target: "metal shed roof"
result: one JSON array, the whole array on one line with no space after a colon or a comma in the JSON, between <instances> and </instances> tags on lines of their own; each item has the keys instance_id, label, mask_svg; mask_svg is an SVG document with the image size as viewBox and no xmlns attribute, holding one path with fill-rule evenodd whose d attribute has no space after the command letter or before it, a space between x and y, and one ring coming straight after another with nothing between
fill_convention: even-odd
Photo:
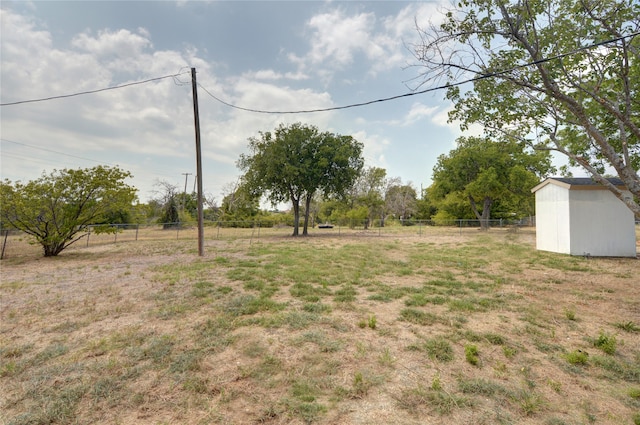
<instances>
[{"instance_id":1,"label":"metal shed roof","mask_svg":"<svg viewBox=\"0 0 640 425\"><path fill-rule=\"evenodd\" d=\"M553 184L564 188L568 190L608 190L607 188L589 177L568 178L556 177L548 178L530 190L534 193L549 184ZM623 181L619 178L607 178L607 180L619 189L626 190L626 187Z\"/></svg>"}]
</instances>

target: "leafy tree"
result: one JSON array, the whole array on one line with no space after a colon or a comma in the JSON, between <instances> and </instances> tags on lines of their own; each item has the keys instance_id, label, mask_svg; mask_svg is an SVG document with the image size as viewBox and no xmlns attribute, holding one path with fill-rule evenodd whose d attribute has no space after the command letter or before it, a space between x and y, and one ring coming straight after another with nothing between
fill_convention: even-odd
<instances>
[{"instance_id":1,"label":"leafy tree","mask_svg":"<svg viewBox=\"0 0 640 425\"><path fill-rule=\"evenodd\" d=\"M180 213L181 205L178 193L178 187L165 181L158 181L155 185L159 188L155 191L158 195L157 200L154 200L153 204L158 210L159 216L157 220L158 223L162 224L165 229L178 225L180 222Z\"/></svg>"},{"instance_id":2,"label":"leafy tree","mask_svg":"<svg viewBox=\"0 0 640 425\"><path fill-rule=\"evenodd\" d=\"M221 209L220 219L226 221L251 221L257 217L260 211L259 204L260 197L252 193L246 185L238 184L227 187L229 193L223 197Z\"/></svg>"},{"instance_id":3,"label":"leafy tree","mask_svg":"<svg viewBox=\"0 0 640 425\"><path fill-rule=\"evenodd\" d=\"M404 185L394 185L388 188L385 195L385 200L386 210L402 221L409 219L417 212L417 196L416 191L410 184Z\"/></svg>"},{"instance_id":4,"label":"leafy tree","mask_svg":"<svg viewBox=\"0 0 640 425\"><path fill-rule=\"evenodd\" d=\"M457 207L462 196L467 199L474 214L480 222L483 229L488 229L492 206L499 201L521 208L533 208L533 196L529 190L539 182L539 176L546 175L552 169L548 152L525 153L520 145L514 142L494 142L487 138L458 138L458 147L446 155L440 156L434 169L433 179L434 183L429 194L437 199L446 200L445 204Z\"/></svg>"},{"instance_id":5,"label":"leafy tree","mask_svg":"<svg viewBox=\"0 0 640 425\"><path fill-rule=\"evenodd\" d=\"M305 215L303 235L307 235L311 200L317 191L324 196L332 195L343 196L352 185L363 167L362 150L363 146L350 136L344 136L326 132L320 133L316 127L298 123L287 126L281 125L273 132L260 133L260 138L249 138L249 144L252 154L241 156L238 162L239 168L244 171L243 182L255 193L267 193L268 197L274 204L289 200L292 204L294 215L294 224L293 235L297 237L300 218L300 203L303 202Z\"/></svg>"},{"instance_id":6,"label":"leafy tree","mask_svg":"<svg viewBox=\"0 0 640 425\"><path fill-rule=\"evenodd\" d=\"M125 184L124 179L131 177L130 173L115 167L96 166L92 168L73 170L65 169L42 175L39 179L26 183L6 181L0 183L0 216L3 222L32 236L42 245L45 257L56 256L70 245L85 236L88 225L99 223L114 212L129 209L136 196L136 189Z\"/></svg>"},{"instance_id":7,"label":"leafy tree","mask_svg":"<svg viewBox=\"0 0 640 425\"><path fill-rule=\"evenodd\" d=\"M378 216L381 220L381 226L383 225L385 213L384 208L384 196L385 186L387 181L385 169L377 167L369 167L362 171L348 194L349 210L356 210L349 213L349 216L353 221L357 216L360 221L364 221L366 227Z\"/></svg>"},{"instance_id":8,"label":"leafy tree","mask_svg":"<svg viewBox=\"0 0 640 425\"><path fill-rule=\"evenodd\" d=\"M450 84L446 95L456 105L449 118L460 120L464 129L474 123L482 124L489 136L502 135L515 140L521 140L536 148L556 151L568 157L570 165L580 165L590 173L596 181L604 185L640 217L640 113L640 36L640 3L632 0L463 0L447 12L442 25L419 30L421 41L415 48L415 55L423 67L422 84L444 79L448 83L474 78L472 91L463 92L460 85ZM628 197L605 179L604 172L615 171L635 198Z\"/></svg>"}]
</instances>

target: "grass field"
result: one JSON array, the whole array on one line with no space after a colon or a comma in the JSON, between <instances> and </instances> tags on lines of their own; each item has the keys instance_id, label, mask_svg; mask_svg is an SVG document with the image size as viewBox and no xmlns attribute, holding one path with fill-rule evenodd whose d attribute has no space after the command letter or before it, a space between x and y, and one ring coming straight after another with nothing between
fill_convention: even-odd
<instances>
[{"instance_id":1,"label":"grass field","mask_svg":"<svg viewBox=\"0 0 640 425\"><path fill-rule=\"evenodd\" d=\"M400 229L395 232L316 233L305 239L265 233L255 237L206 238L206 256L198 257L194 239L151 238L73 248L56 258L40 258L36 247L2 261L0 320L0 424L433 424L640 424L640 264L637 259L582 258L535 251L533 233L504 231L428 232Z\"/></svg>"}]
</instances>

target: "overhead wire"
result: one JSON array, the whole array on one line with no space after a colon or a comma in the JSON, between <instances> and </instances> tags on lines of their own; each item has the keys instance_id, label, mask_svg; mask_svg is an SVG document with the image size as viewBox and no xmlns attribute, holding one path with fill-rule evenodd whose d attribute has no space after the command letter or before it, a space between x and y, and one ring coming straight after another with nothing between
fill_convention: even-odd
<instances>
[{"instance_id":1,"label":"overhead wire","mask_svg":"<svg viewBox=\"0 0 640 425\"><path fill-rule=\"evenodd\" d=\"M106 162L74 155L53 150L37 146L11 140L6 139L4 138L0 138L1 141L15 144L43 151L53 153L70 157L87 161L89 161L112 166L114 166L117 164L111 164Z\"/></svg>"},{"instance_id":2,"label":"overhead wire","mask_svg":"<svg viewBox=\"0 0 640 425\"><path fill-rule=\"evenodd\" d=\"M114 86L92 90L85 91L62 95L53 96L42 98L32 99L12 102L0 103L0 106L10 106L29 103L33 103L46 101L67 98L113 90L144 84L169 78L176 78L181 75L187 74L187 72L178 72L180 73L151 78L140 81L132 82Z\"/></svg>"},{"instance_id":3,"label":"overhead wire","mask_svg":"<svg viewBox=\"0 0 640 425\"><path fill-rule=\"evenodd\" d=\"M417 91L367 101L332 107L286 111L264 110L235 105L225 101L216 96L200 83L197 84L206 93L215 100L224 105L232 108L249 112L267 114L294 114L324 112L354 108L424 94L431 92L499 76L520 69L570 56L582 51L609 44L640 35L640 31L580 47L571 51L515 66L505 70L486 73L477 72L478 76L461 81L446 84ZM164 79L171 78L180 83L179 85L186 84L176 77L190 73L181 71L175 74L167 75L105 88L43 98L1 103L0 106L10 106L28 103L40 102L89 94L118 89L147 83Z\"/></svg>"},{"instance_id":4,"label":"overhead wire","mask_svg":"<svg viewBox=\"0 0 640 425\"><path fill-rule=\"evenodd\" d=\"M7 139L5 138L0 138L0 141L14 144L42 151L56 154L80 160L94 162L102 165L106 165L114 167L120 166L119 165L100 160L93 159L66 153L49 149L42 147ZM10 156L15 157L19 157L19 155L15 153L2 150L0 153L0 157ZM158 176L171 177L163 171L157 170L147 170ZM40 162L50 162L52 161L40 158L39 159ZM29 160L34 160L34 157L28 157Z\"/></svg>"},{"instance_id":5,"label":"overhead wire","mask_svg":"<svg viewBox=\"0 0 640 425\"><path fill-rule=\"evenodd\" d=\"M390 101L402 98L415 96L435 91L444 89L499 76L520 69L559 59L573 55L582 51L634 37L640 35L640 31L637 32L580 47L569 52L564 53L515 66L505 70L487 73L478 73L476 77L461 81L442 85L425 89L373 100L345 105L332 107L289 111L272 111L243 107L229 103L217 97L199 83L197 83L208 95L223 105L236 109L249 112L265 114L297 114L323 112L346 109L370 105L372 104Z\"/></svg>"}]
</instances>

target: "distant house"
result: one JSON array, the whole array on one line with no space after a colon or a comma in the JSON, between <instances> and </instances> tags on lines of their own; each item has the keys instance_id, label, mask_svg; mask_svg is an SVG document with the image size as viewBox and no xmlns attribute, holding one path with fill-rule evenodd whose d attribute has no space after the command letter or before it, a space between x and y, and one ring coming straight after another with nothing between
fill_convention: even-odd
<instances>
[{"instance_id":1,"label":"distant house","mask_svg":"<svg viewBox=\"0 0 640 425\"><path fill-rule=\"evenodd\" d=\"M548 178L532 189L535 194L536 224L536 241L537 249L547 251L576 255L626 257L636 257L635 219L631 210L610 191L590 178ZM610 178L609 181L621 190L627 190L624 184L619 178Z\"/></svg>"}]
</instances>

